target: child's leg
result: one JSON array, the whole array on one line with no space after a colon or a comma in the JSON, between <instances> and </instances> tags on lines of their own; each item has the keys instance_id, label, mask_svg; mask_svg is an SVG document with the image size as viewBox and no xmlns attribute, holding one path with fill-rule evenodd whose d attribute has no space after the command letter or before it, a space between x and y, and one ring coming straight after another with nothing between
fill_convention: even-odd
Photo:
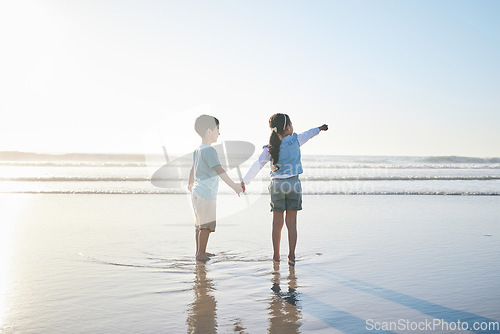
<instances>
[{"instance_id":1,"label":"child's leg","mask_svg":"<svg viewBox=\"0 0 500 334\"><path fill-rule=\"evenodd\" d=\"M195 234L196 248L195 257L198 254L199 250L199 230L196 230ZM215 254L214 253L206 252L206 255L210 257L215 256Z\"/></svg>"},{"instance_id":2,"label":"child's leg","mask_svg":"<svg viewBox=\"0 0 500 334\"><path fill-rule=\"evenodd\" d=\"M273 227L272 231L273 251L274 251L273 258L274 261L279 261L280 259L280 247L281 231L284 223L284 219L283 218L284 212L274 211L273 212Z\"/></svg>"},{"instance_id":3,"label":"child's leg","mask_svg":"<svg viewBox=\"0 0 500 334\"><path fill-rule=\"evenodd\" d=\"M202 228L204 229L199 230L198 235L198 251L196 257L197 261L207 261L210 259L209 258L206 253L206 249L209 237L209 236L211 232L209 229Z\"/></svg>"},{"instance_id":4,"label":"child's leg","mask_svg":"<svg viewBox=\"0 0 500 334\"><path fill-rule=\"evenodd\" d=\"M196 249L195 256L198 254L199 248L199 231L200 230L196 229L195 236L196 245Z\"/></svg>"},{"instance_id":5,"label":"child's leg","mask_svg":"<svg viewBox=\"0 0 500 334\"><path fill-rule=\"evenodd\" d=\"M199 230L196 230L195 234L196 248L195 257L198 254L199 250ZM211 257L216 255L214 253L206 252L207 256Z\"/></svg>"},{"instance_id":6,"label":"child's leg","mask_svg":"<svg viewBox=\"0 0 500 334\"><path fill-rule=\"evenodd\" d=\"M295 251L297 240L297 210L286 210L286 217L285 219L287 227L288 232L289 250L289 254L288 256L290 265L295 263Z\"/></svg>"}]
</instances>

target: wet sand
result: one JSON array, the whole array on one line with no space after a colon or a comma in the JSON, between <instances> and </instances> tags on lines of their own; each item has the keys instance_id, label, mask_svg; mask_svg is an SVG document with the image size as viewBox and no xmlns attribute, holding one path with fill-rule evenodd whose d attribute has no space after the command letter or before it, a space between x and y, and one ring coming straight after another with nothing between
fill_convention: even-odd
<instances>
[{"instance_id":1,"label":"wet sand","mask_svg":"<svg viewBox=\"0 0 500 334\"><path fill-rule=\"evenodd\" d=\"M290 268L284 261L278 266L272 263L271 218L267 195L251 199L247 208L234 212L221 212L216 231L210 238L208 249L218 255L205 265L194 261L194 231L189 202L184 195L106 195L4 194L0 196L5 208L2 213L2 253L0 287L1 333L78 333L101 332L126 333L184 332L199 333L367 333L369 324L404 320L419 322L441 319L447 321L492 322L500 320L500 286L498 282L500 250L500 197L439 196L304 196L304 210L298 215L299 233L296 268ZM282 258L286 258L287 248L285 229L282 238ZM225 202L230 197L223 195L219 198L222 211ZM397 329L389 332L411 332Z\"/></svg>"}]
</instances>

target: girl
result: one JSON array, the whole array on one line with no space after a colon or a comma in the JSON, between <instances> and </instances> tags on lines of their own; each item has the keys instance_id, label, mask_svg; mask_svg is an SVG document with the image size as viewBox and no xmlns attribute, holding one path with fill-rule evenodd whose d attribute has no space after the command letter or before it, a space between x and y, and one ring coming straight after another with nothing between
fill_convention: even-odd
<instances>
[{"instance_id":1,"label":"girl","mask_svg":"<svg viewBox=\"0 0 500 334\"><path fill-rule=\"evenodd\" d=\"M271 161L271 182L269 186L271 211L273 212L273 222L272 237L274 254L273 261L280 261L280 247L281 231L285 221L288 229L289 250L288 262L291 266L295 265L295 250L297 238L297 230L296 226L297 216L297 211L302 209L302 189L298 175L302 173L300 146L321 132L328 130L327 124L311 129L301 134L294 133L292 123L288 115L279 113L272 116L269 121L269 125L272 130L268 145L263 147L263 151L259 158L252 166L242 180L243 190L247 186L267 162Z\"/></svg>"}]
</instances>

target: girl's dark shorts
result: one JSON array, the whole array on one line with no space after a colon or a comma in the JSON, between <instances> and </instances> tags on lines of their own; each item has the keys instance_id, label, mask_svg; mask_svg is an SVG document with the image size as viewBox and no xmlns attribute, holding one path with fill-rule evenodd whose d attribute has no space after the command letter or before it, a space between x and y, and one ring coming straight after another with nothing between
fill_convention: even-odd
<instances>
[{"instance_id":1,"label":"girl's dark shorts","mask_svg":"<svg viewBox=\"0 0 500 334\"><path fill-rule=\"evenodd\" d=\"M298 176L293 177L284 179L272 179L268 189L270 193L271 197L271 203L270 201L271 211L282 212L288 210L302 210L302 189L300 180Z\"/></svg>"}]
</instances>

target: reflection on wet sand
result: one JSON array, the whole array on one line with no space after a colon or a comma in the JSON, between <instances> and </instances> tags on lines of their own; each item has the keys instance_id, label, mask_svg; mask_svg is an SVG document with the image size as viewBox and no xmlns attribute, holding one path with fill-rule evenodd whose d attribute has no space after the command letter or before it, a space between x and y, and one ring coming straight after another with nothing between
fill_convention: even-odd
<instances>
[{"instance_id":1,"label":"reflection on wet sand","mask_svg":"<svg viewBox=\"0 0 500 334\"><path fill-rule=\"evenodd\" d=\"M269 327L268 329L269 333L300 333L300 329L302 316L299 304L298 293L296 290L298 285L295 274L295 269L293 266L289 266L288 285L288 290L285 292L281 290L280 283L281 278L279 261L274 263L272 282L272 289L274 293L271 298L269 308Z\"/></svg>"},{"instance_id":2,"label":"reflection on wet sand","mask_svg":"<svg viewBox=\"0 0 500 334\"><path fill-rule=\"evenodd\" d=\"M216 306L216 301L212 293L215 288L212 280L207 278L206 265L197 261L195 272L195 277L193 289L194 293L194 301L190 304L187 321L188 327L188 333L217 333Z\"/></svg>"}]
</instances>

